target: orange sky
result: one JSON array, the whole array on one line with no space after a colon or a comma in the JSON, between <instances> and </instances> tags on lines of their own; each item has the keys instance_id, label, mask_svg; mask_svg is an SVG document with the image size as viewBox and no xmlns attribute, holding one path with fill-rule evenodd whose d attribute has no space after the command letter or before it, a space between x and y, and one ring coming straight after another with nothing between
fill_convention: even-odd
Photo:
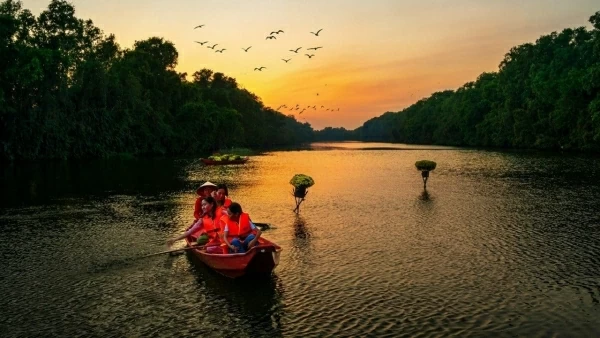
<instances>
[{"instance_id":1,"label":"orange sky","mask_svg":"<svg viewBox=\"0 0 600 338\"><path fill-rule=\"evenodd\" d=\"M173 42L179 52L178 71L190 74L203 68L209 68L237 79L240 85L260 97L265 105L276 108L283 104L303 107L316 105L319 110L308 109L301 113L281 108L282 113L295 115L298 120L308 122L316 129L332 126L354 129L367 120L388 111L397 111L436 91L447 89L455 89L486 71L495 71L503 56L511 47L527 42L534 42L540 35L570 27L589 26L587 19L600 8L596 0L517 0L494 1L470 0L433 0L429 1L385 0L362 1L348 0L317 1L313 0L173 0L169 1L147 0L73 0L78 18L90 19L107 34L114 33L122 47L131 47L134 41L159 36ZM35 0L22 0L24 6L36 15L47 7L49 1ZM265 40L270 32L279 29L284 30L275 40ZM216 43L227 50L219 54L206 46ZM307 48L323 46L310 59L306 56ZM209 41L204 47L193 41ZM298 54L288 51L302 46ZM268 67L262 71L253 71L258 66ZM310 33L322 28L318 37ZM252 46L246 53L241 49ZM201 24L206 25L198 29L192 29ZM285 64L283 58L292 60Z\"/></svg>"}]
</instances>

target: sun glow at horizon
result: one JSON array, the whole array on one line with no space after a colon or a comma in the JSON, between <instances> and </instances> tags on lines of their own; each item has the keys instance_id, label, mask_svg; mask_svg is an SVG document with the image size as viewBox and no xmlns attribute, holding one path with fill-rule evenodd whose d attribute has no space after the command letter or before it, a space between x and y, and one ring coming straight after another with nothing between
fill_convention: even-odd
<instances>
[{"instance_id":1,"label":"sun glow at horizon","mask_svg":"<svg viewBox=\"0 0 600 338\"><path fill-rule=\"evenodd\" d=\"M429 4L404 0L377 0L367 4L357 0L321 2L314 0L299 1L291 0L276 2L258 0L253 2L208 0L200 3L189 0L175 0L171 2L146 1L128 0L106 0L101 3L81 0L71 0L78 18L91 20L107 34L114 34L122 48L131 48L135 41L157 36L174 43L179 53L177 71L187 73L189 79L194 72L204 68L235 78L239 85L258 96L265 105L274 109L282 105L308 108L303 112L281 108L281 113L294 115L298 121L310 123L315 130L328 126L355 129L367 120L389 111L398 111L437 91L457 88L484 72L496 71L504 55L510 48L526 42L534 42L539 36L567 28L587 25L587 18L600 9L593 0L577 0L565 3L534 0L524 3L514 0L501 3L475 2L471 0L442 0ZM48 0L23 0L23 7L29 9L36 15L47 8ZM214 44L226 50L219 54L206 46ZM272 31L283 30L275 39L265 39ZM309 52L315 57L305 56L309 47L323 47ZM205 45L200 45L194 41L210 41ZM259 66L267 67L262 71L254 71ZM302 47L297 54L289 50ZM310 33L322 29L318 36ZM194 29L198 24L205 24L202 28Z\"/></svg>"}]
</instances>

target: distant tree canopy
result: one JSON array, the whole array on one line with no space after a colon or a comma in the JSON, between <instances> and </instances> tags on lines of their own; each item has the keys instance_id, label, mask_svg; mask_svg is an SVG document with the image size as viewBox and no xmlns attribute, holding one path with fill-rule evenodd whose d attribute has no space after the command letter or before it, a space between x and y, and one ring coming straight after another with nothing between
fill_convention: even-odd
<instances>
[{"instance_id":1,"label":"distant tree canopy","mask_svg":"<svg viewBox=\"0 0 600 338\"><path fill-rule=\"evenodd\" d=\"M345 128L341 127L340 128L326 127L326 128L314 132L314 141L340 141L357 140L360 135L355 131L346 130Z\"/></svg>"},{"instance_id":2,"label":"distant tree canopy","mask_svg":"<svg viewBox=\"0 0 600 338\"><path fill-rule=\"evenodd\" d=\"M600 151L600 12L596 12L589 20L594 28L590 31L584 27L570 29L540 37L535 44L529 43L512 48L501 62L497 73L483 73L473 82L467 83L455 91L438 92L397 113L389 112L367 121L359 128L345 135L353 135L355 140L469 146L482 146L516 148L563 149Z\"/></svg>"},{"instance_id":3,"label":"distant tree canopy","mask_svg":"<svg viewBox=\"0 0 600 338\"><path fill-rule=\"evenodd\" d=\"M239 86L234 79L208 69L202 69L194 73L192 82L186 81L186 73L178 73L174 70L178 60L178 52L172 43L158 37L136 42L132 49L123 49L116 43L114 35L106 35L89 20L75 18L75 8L64 0L52 0L46 10L36 17L18 1L4 0L0 6L0 159L29 159L101 157L116 153L145 154L195 154L230 146L251 147L265 147L291 145L311 141L314 135L312 127L264 106L258 97Z\"/></svg>"}]
</instances>

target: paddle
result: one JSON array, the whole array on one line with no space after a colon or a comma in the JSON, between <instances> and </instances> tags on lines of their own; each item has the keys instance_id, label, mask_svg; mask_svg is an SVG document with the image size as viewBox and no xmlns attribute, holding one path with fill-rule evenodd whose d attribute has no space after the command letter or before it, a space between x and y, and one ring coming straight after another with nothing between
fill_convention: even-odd
<instances>
[{"instance_id":1,"label":"paddle","mask_svg":"<svg viewBox=\"0 0 600 338\"><path fill-rule=\"evenodd\" d=\"M270 223L263 223L253 222L255 225L256 226L260 228L262 232L263 231L266 230L272 227Z\"/></svg>"},{"instance_id":2,"label":"paddle","mask_svg":"<svg viewBox=\"0 0 600 338\"><path fill-rule=\"evenodd\" d=\"M193 249L196 248L196 249L200 249L204 248L204 245L192 245L194 246L190 246L178 249L164 251L146 255L145 256L141 256L138 258L144 258L158 255L177 252Z\"/></svg>"}]
</instances>

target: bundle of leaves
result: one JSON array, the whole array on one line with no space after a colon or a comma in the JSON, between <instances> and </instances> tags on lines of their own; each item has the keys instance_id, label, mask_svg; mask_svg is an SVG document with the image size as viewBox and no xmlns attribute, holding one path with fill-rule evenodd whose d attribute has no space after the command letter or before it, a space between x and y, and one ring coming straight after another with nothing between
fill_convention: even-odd
<instances>
[{"instance_id":1,"label":"bundle of leaves","mask_svg":"<svg viewBox=\"0 0 600 338\"><path fill-rule=\"evenodd\" d=\"M435 163L437 162L426 160L420 160L422 161L417 161L415 164L417 170L424 171L431 171L435 169L437 164Z\"/></svg>"},{"instance_id":2,"label":"bundle of leaves","mask_svg":"<svg viewBox=\"0 0 600 338\"><path fill-rule=\"evenodd\" d=\"M297 174L290 180L290 184L294 186L296 188L307 188L313 186L315 182L314 181L310 176L302 174Z\"/></svg>"},{"instance_id":3,"label":"bundle of leaves","mask_svg":"<svg viewBox=\"0 0 600 338\"><path fill-rule=\"evenodd\" d=\"M218 161L232 161L245 159L245 157L239 155L231 154L216 154L218 155L213 155L208 157L209 160Z\"/></svg>"}]
</instances>

